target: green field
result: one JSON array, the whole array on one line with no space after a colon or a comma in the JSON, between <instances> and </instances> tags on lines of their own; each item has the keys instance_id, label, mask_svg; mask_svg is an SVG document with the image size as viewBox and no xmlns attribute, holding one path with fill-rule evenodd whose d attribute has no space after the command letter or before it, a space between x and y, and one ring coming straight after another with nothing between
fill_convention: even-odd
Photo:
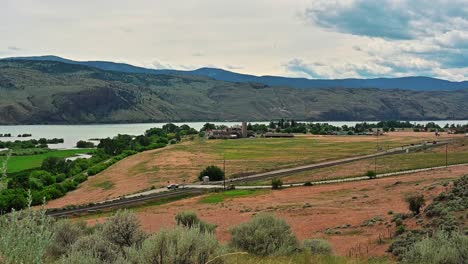
<instances>
[{"instance_id":1,"label":"green field","mask_svg":"<svg viewBox=\"0 0 468 264\"><path fill-rule=\"evenodd\" d=\"M445 146L441 146L436 148L406 154L400 154L353 162L345 164L324 168L307 171L293 174L288 176L282 177L283 183L292 183L333 179L355 177L365 175L368 170L376 170L378 174L393 172L431 167L444 166L446 163ZM468 163L468 141L467 139L449 145L447 155L447 161L448 165L464 163ZM271 180L263 180L261 181L248 183L248 185L267 185L271 184Z\"/></svg>"},{"instance_id":2,"label":"green field","mask_svg":"<svg viewBox=\"0 0 468 264\"><path fill-rule=\"evenodd\" d=\"M48 157L56 157L63 158L72 157L77 154L81 154L88 153L93 151L93 149L72 149L68 150L52 150L46 153L33 155L17 156L12 156L9 160L7 169L8 173L13 173L21 171L40 167L44 159ZM6 158L4 156L0 156L0 163Z\"/></svg>"}]
</instances>

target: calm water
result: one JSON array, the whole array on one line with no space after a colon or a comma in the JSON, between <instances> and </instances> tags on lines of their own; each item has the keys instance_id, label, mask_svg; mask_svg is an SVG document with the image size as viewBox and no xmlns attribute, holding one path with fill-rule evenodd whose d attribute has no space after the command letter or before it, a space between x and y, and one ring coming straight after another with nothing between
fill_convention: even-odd
<instances>
[{"instance_id":1,"label":"calm water","mask_svg":"<svg viewBox=\"0 0 468 264\"><path fill-rule=\"evenodd\" d=\"M10 133L15 137L7 138L0 138L1 141L8 141L45 138L64 138L64 144L48 145L52 148L71 148L75 147L77 141L82 140L88 140L92 138L101 138L112 137L121 134L140 135L144 133L147 129L155 127L162 127L165 123L147 123L143 124L113 124L91 125L29 125L7 126L0 126L0 134ZM442 127L446 124L468 124L468 120L459 120L455 121L449 120L444 121L415 121L411 123L424 124L430 122L434 122ZM328 123L332 125L339 126L346 125L353 126L357 123L362 123L363 121L354 122L340 121L320 122L323 123ZM187 122L185 123L173 123L177 125L187 124L198 130L207 122ZM229 126L241 123L238 122L210 122L219 125L224 125ZM17 134L32 134L32 137L26 138L17 138ZM267 124L270 122L254 122L253 123ZM376 122L367 122L371 124Z\"/></svg>"}]
</instances>

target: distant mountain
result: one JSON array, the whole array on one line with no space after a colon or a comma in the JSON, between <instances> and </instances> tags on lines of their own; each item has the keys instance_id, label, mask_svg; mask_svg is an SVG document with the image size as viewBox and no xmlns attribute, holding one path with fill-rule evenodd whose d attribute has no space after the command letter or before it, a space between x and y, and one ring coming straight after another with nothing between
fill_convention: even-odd
<instances>
[{"instance_id":1,"label":"distant mountain","mask_svg":"<svg viewBox=\"0 0 468 264\"><path fill-rule=\"evenodd\" d=\"M271 86L278 86L298 88L368 88L391 89L399 89L421 91L427 91L438 90L442 91L453 90L468 89L468 81L456 82L427 77L412 77L390 78L360 79L316 79L294 78L271 76L257 76L237 73L215 68L202 68L192 71L168 70L158 70L139 67L123 63L118 63L102 61L74 61L55 56L39 56L37 57L29 57L7 58L3 60L13 59L18 60L56 61L65 63L83 65L104 70L132 73L171 74L180 75L203 76L222 81L246 83L259 83Z\"/></svg>"},{"instance_id":2,"label":"distant mountain","mask_svg":"<svg viewBox=\"0 0 468 264\"><path fill-rule=\"evenodd\" d=\"M218 81L204 76L172 75L107 71L87 66L54 61L14 60L2 60L0 64L0 124L45 124L116 123L195 121L235 121L248 120L253 121L285 119L292 119L309 121L384 120L417 120L468 119L468 89L453 91L417 91L365 88L360 89L332 88L303 89L287 87L274 87L257 83L245 83Z\"/></svg>"}]
</instances>

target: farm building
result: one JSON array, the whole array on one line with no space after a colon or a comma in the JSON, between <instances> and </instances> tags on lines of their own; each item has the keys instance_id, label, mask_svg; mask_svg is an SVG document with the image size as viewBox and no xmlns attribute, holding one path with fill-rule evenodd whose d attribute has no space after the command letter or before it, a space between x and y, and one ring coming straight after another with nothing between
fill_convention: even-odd
<instances>
[{"instance_id":1,"label":"farm building","mask_svg":"<svg viewBox=\"0 0 468 264\"><path fill-rule=\"evenodd\" d=\"M217 130L208 130L206 133L206 137L209 139L235 139L242 138L255 137L255 133L252 131L248 131L247 128L247 123L243 121L242 125L237 125L223 129Z\"/></svg>"}]
</instances>

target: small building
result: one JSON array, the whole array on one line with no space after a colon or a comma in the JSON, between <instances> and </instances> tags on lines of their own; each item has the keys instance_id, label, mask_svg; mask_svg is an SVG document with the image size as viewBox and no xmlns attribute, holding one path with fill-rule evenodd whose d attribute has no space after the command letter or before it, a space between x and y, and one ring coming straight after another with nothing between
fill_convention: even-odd
<instances>
[{"instance_id":1,"label":"small building","mask_svg":"<svg viewBox=\"0 0 468 264\"><path fill-rule=\"evenodd\" d=\"M204 183L208 183L210 180L209 176L203 176L202 179L203 184Z\"/></svg>"},{"instance_id":2,"label":"small building","mask_svg":"<svg viewBox=\"0 0 468 264\"><path fill-rule=\"evenodd\" d=\"M274 133L268 132L266 133L265 133L264 137L267 138L293 138L294 136L294 134L288 133Z\"/></svg>"}]
</instances>

